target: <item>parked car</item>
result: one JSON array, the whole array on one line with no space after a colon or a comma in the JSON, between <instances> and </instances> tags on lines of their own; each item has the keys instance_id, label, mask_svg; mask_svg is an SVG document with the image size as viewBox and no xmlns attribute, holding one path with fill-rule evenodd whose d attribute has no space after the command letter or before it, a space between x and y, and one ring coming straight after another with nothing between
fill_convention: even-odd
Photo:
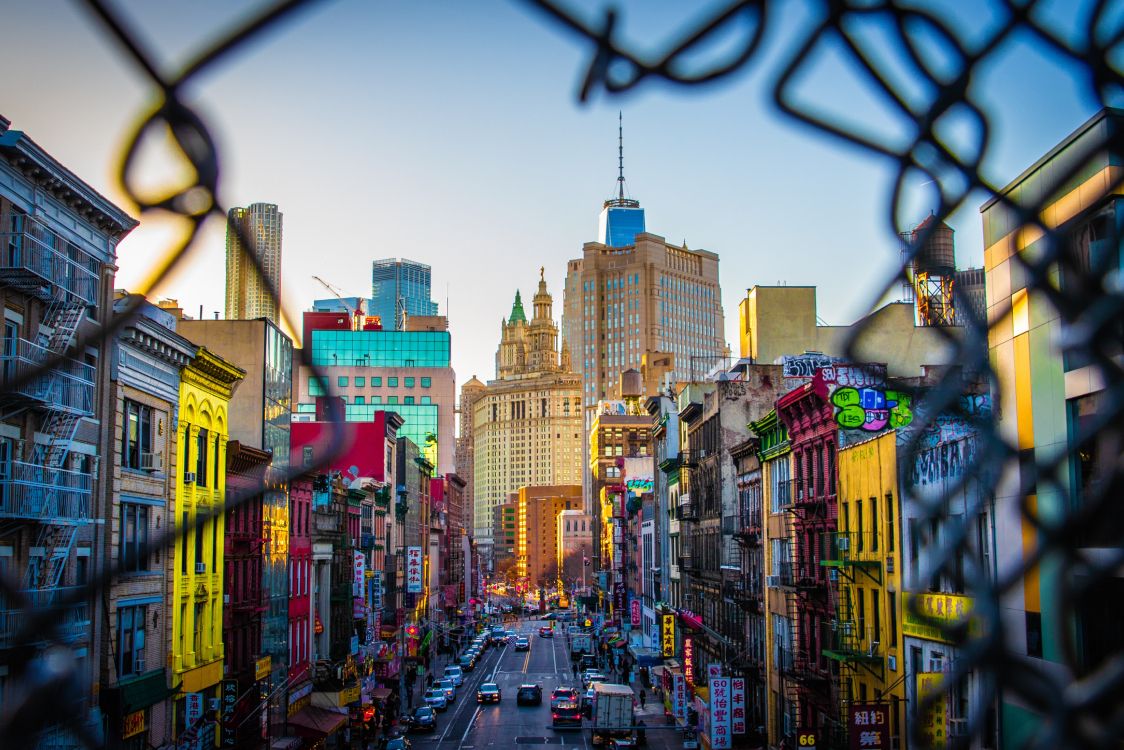
<instances>
[{"instance_id":1,"label":"parked car","mask_svg":"<svg viewBox=\"0 0 1124 750\"><path fill-rule=\"evenodd\" d=\"M514 651L529 651L530 647L529 643L529 639L525 637L518 637L515 642Z\"/></svg>"},{"instance_id":2,"label":"parked car","mask_svg":"<svg viewBox=\"0 0 1124 750\"><path fill-rule=\"evenodd\" d=\"M583 714L588 718L592 718L592 712L595 692L592 686L590 686L583 695L581 701L581 709Z\"/></svg>"},{"instance_id":3,"label":"parked car","mask_svg":"<svg viewBox=\"0 0 1124 750\"><path fill-rule=\"evenodd\" d=\"M477 703L489 703L491 702L500 703L502 698L502 692L498 686L494 683L482 683L478 689L477 694Z\"/></svg>"},{"instance_id":4,"label":"parked car","mask_svg":"<svg viewBox=\"0 0 1124 750\"><path fill-rule=\"evenodd\" d=\"M444 711L448 708L449 700L444 691L438 688L430 688L424 695L424 700L426 705L439 711Z\"/></svg>"},{"instance_id":5,"label":"parked car","mask_svg":"<svg viewBox=\"0 0 1124 750\"><path fill-rule=\"evenodd\" d=\"M435 730L437 725L436 718L436 714L433 708L427 705L417 707L409 717L409 725L411 730L420 731L431 731Z\"/></svg>"},{"instance_id":6,"label":"parked car","mask_svg":"<svg viewBox=\"0 0 1124 750\"><path fill-rule=\"evenodd\" d=\"M456 698L456 684L450 679L445 678L434 681L433 686L441 689L445 692L447 699L450 704L454 702Z\"/></svg>"},{"instance_id":7,"label":"parked car","mask_svg":"<svg viewBox=\"0 0 1124 750\"><path fill-rule=\"evenodd\" d=\"M386 739L382 746L383 750L410 750L412 744L405 737L399 736Z\"/></svg>"},{"instance_id":8,"label":"parked car","mask_svg":"<svg viewBox=\"0 0 1124 750\"><path fill-rule=\"evenodd\" d=\"M541 705L542 699L542 687L536 684L524 684L519 686L517 694L517 705Z\"/></svg>"},{"instance_id":9,"label":"parked car","mask_svg":"<svg viewBox=\"0 0 1124 750\"><path fill-rule=\"evenodd\" d=\"M559 687L552 691L551 696L551 703L552 707L558 704L573 702L578 703L580 696L578 689L573 687Z\"/></svg>"},{"instance_id":10,"label":"parked car","mask_svg":"<svg viewBox=\"0 0 1124 750\"><path fill-rule=\"evenodd\" d=\"M544 626L540 627L538 633L540 637L547 638L553 638L554 633L551 627Z\"/></svg>"},{"instance_id":11,"label":"parked car","mask_svg":"<svg viewBox=\"0 0 1124 750\"><path fill-rule=\"evenodd\" d=\"M476 657L470 652L462 656L458 660L458 664L463 672L470 672L474 670L476 662Z\"/></svg>"},{"instance_id":12,"label":"parked car","mask_svg":"<svg viewBox=\"0 0 1124 750\"><path fill-rule=\"evenodd\" d=\"M593 683L600 682L605 682L608 678L603 674L595 670L588 670L581 674L583 687L590 687Z\"/></svg>"},{"instance_id":13,"label":"parked car","mask_svg":"<svg viewBox=\"0 0 1124 750\"><path fill-rule=\"evenodd\" d=\"M445 667L443 672L444 678L451 679L456 687L460 687L464 681L464 674L462 670L459 666L449 665Z\"/></svg>"}]
</instances>

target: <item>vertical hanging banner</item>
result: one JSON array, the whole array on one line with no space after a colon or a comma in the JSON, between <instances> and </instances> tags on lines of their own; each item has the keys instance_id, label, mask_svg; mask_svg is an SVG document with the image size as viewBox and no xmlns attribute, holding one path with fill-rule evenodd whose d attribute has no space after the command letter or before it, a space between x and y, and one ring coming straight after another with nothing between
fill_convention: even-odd
<instances>
[{"instance_id":1,"label":"vertical hanging banner","mask_svg":"<svg viewBox=\"0 0 1124 750\"><path fill-rule=\"evenodd\" d=\"M948 714L948 698L943 685L944 673L938 672L917 673L917 693L919 707L924 706L925 710L920 713L920 732L928 741L931 748L939 749L947 746Z\"/></svg>"},{"instance_id":2,"label":"vertical hanging banner","mask_svg":"<svg viewBox=\"0 0 1124 750\"><path fill-rule=\"evenodd\" d=\"M685 637L683 641L683 669L686 680L689 685L694 686L695 682L694 677L694 648L693 639L689 637Z\"/></svg>"},{"instance_id":3,"label":"vertical hanging banner","mask_svg":"<svg viewBox=\"0 0 1124 750\"><path fill-rule=\"evenodd\" d=\"M732 705L731 714L731 730L732 734L746 734L746 679L738 676L731 679L731 701Z\"/></svg>"},{"instance_id":4,"label":"vertical hanging banner","mask_svg":"<svg viewBox=\"0 0 1124 750\"><path fill-rule=\"evenodd\" d=\"M642 621L641 614L641 603L639 599L633 599L630 604L630 613L631 625L634 627L639 627Z\"/></svg>"},{"instance_id":5,"label":"vertical hanging banner","mask_svg":"<svg viewBox=\"0 0 1124 750\"><path fill-rule=\"evenodd\" d=\"M363 596L366 564L365 554L360 551L353 552L353 596Z\"/></svg>"},{"instance_id":6,"label":"vertical hanging banner","mask_svg":"<svg viewBox=\"0 0 1124 750\"><path fill-rule=\"evenodd\" d=\"M853 703L849 709L849 728L850 750L889 750L890 746L886 704L877 703Z\"/></svg>"},{"instance_id":7,"label":"vertical hanging banner","mask_svg":"<svg viewBox=\"0 0 1124 750\"><path fill-rule=\"evenodd\" d=\"M686 720L687 716L687 688L685 678L683 674L676 673L672 675L672 703L673 713L676 719L681 720Z\"/></svg>"},{"instance_id":8,"label":"vertical hanging banner","mask_svg":"<svg viewBox=\"0 0 1124 750\"><path fill-rule=\"evenodd\" d=\"M422 548L418 546L407 547L406 564L406 589L407 593L421 593L423 589L423 567Z\"/></svg>"},{"instance_id":9,"label":"vertical hanging banner","mask_svg":"<svg viewBox=\"0 0 1124 750\"><path fill-rule=\"evenodd\" d=\"M709 683L711 746L714 750L725 750L731 747L731 687L729 677L710 677Z\"/></svg>"},{"instance_id":10,"label":"vertical hanging banner","mask_svg":"<svg viewBox=\"0 0 1124 750\"><path fill-rule=\"evenodd\" d=\"M675 654L675 614L663 614L661 617L661 652L663 657L673 657Z\"/></svg>"}]
</instances>

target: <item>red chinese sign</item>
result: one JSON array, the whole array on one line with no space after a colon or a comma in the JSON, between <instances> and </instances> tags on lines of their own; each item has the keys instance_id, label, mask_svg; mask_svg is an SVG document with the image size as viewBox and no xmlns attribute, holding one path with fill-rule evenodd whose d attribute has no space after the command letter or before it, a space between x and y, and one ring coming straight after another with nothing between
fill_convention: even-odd
<instances>
[{"instance_id":1,"label":"red chinese sign","mask_svg":"<svg viewBox=\"0 0 1124 750\"><path fill-rule=\"evenodd\" d=\"M746 679L739 677L735 677L731 679L731 701L732 705L731 714L731 728L733 734L746 734Z\"/></svg>"},{"instance_id":2,"label":"red chinese sign","mask_svg":"<svg viewBox=\"0 0 1124 750\"><path fill-rule=\"evenodd\" d=\"M637 599L633 599L631 602L630 613L631 625L638 628L641 624L641 602Z\"/></svg>"},{"instance_id":3,"label":"red chinese sign","mask_svg":"<svg viewBox=\"0 0 1124 750\"><path fill-rule=\"evenodd\" d=\"M881 703L855 703L850 706L848 720L850 743L850 750L890 750L889 734L888 713L887 706Z\"/></svg>"},{"instance_id":4,"label":"red chinese sign","mask_svg":"<svg viewBox=\"0 0 1124 750\"><path fill-rule=\"evenodd\" d=\"M683 668L684 674L689 685L694 685L694 654L693 639L689 637L683 638Z\"/></svg>"}]
</instances>

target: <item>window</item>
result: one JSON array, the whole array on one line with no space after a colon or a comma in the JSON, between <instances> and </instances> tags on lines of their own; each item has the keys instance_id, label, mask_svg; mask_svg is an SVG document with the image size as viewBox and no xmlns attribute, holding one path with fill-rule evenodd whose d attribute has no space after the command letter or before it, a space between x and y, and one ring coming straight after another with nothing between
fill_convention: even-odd
<instances>
[{"instance_id":1,"label":"window","mask_svg":"<svg viewBox=\"0 0 1124 750\"><path fill-rule=\"evenodd\" d=\"M396 396L389 396L387 399L387 404L390 405L397 405L398 403L398 397Z\"/></svg>"},{"instance_id":2,"label":"window","mask_svg":"<svg viewBox=\"0 0 1124 750\"><path fill-rule=\"evenodd\" d=\"M373 388L382 386L382 376L376 377L370 377L370 384Z\"/></svg>"},{"instance_id":3,"label":"window","mask_svg":"<svg viewBox=\"0 0 1124 750\"><path fill-rule=\"evenodd\" d=\"M353 400L354 405L365 405L365 396L355 396Z\"/></svg>"},{"instance_id":4,"label":"window","mask_svg":"<svg viewBox=\"0 0 1124 750\"><path fill-rule=\"evenodd\" d=\"M153 416L151 407L128 400L124 404L122 446L122 467L130 469L142 469L142 454L152 453L152 428Z\"/></svg>"},{"instance_id":5,"label":"window","mask_svg":"<svg viewBox=\"0 0 1124 750\"><path fill-rule=\"evenodd\" d=\"M366 383L366 378L363 376L354 376L354 385L358 388L365 387Z\"/></svg>"},{"instance_id":6,"label":"window","mask_svg":"<svg viewBox=\"0 0 1124 750\"><path fill-rule=\"evenodd\" d=\"M887 594L888 611L889 617L888 648L896 648L897 640L897 623L896 600L896 592L890 591Z\"/></svg>"},{"instance_id":7,"label":"window","mask_svg":"<svg viewBox=\"0 0 1124 750\"><path fill-rule=\"evenodd\" d=\"M411 388L415 387L415 377L404 377L404 386L407 388Z\"/></svg>"},{"instance_id":8,"label":"window","mask_svg":"<svg viewBox=\"0 0 1124 750\"><path fill-rule=\"evenodd\" d=\"M348 376L337 376L337 385L341 388L348 387L349 383L349 379Z\"/></svg>"},{"instance_id":9,"label":"window","mask_svg":"<svg viewBox=\"0 0 1124 750\"><path fill-rule=\"evenodd\" d=\"M196 483L200 486L207 486L208 450L208 430L205 428L200 428L197 434L196 445Z\"/></svg>"},{"instance_id":10,"label":"window","mask_svg":"<svg viewBox=\"0 0 1124 750\"><path fill-rule=\"evenodd\" d=\"M388 377L388 387L398 387L398 377Z\"/></svg>"},{"instance_id":11,"label":"window","mask_svg":"<svg viewBox=\"0 0 1124 750\"><path fill-rule=\"evenodd\" d=\"M149 506L141 504L122 502L121 507L119 542L119 564L124 572L140 572L148 569L149 515Z\"/></svg>"},{"instance_id":12,"label":"window","mask_svg":"<svg viewBox=\"0 0 1124 750\"><path fill-rule=\"evenodd\" d=\"M118 609L118 677L141 674L145 671L145 626L146 606L140 606L123 607Z\"/></svg>"},{"instance_id":13,"label":"window","mask_svg":"<svg viewBox=\"0 0 1124 750\"><path fill-rule=\"evenodd\" d=\"M879 538L880 532L878 524L877 505L877 498L870 498L870 505L872 537L871 542L871 551L877 553L879 548Z\"/></svg>"},{"instance_id":14,"label":"window","mask_svg":"<svg viewBox=\"0 0 1124 750\"><path fill-rule=\"evenodd\" d=\"M309 396L326 396L323 378L313 377L308 380Z\"/></svg>"},{"instance_id":15,"label":"window","mask_svg":"<svg viewBox=\"0 0 1124 750\"><path fill-rule=\"evenodd\" d=\"M886 494L886 510L885 514L886 526L887 552L895 552L895 537L894 518L893 499L892 494Z\"/></svg>"},{"instance_id":16,"label":"window","mask_svg":"<svg viewBox=\"0 0 1124 750\"><path fill-rule=\"evenodd\" d=\"M422 388L431 388L431 377L420 377L420 384Z\"/></svg>"},{"instance_id":17,"label":"window","mask_svg":"<svg viewBox=\"0 0 1124 750\"><path fill-rule=\"evenodd\" d=\"M415 398L412 396L405 396L403 400L403 405L413 405L415 402Z\"/></svg>"},{"instance_id":18,"label":"window","mask_svg":"<svg viewBox=\"0 0 1124 750\"><path fill-rule=\"evenodd\" d=\"M1027 655L1032 657L1039 658L1043 658L1042 641L1042 617L1040 612L1025 611L1025 616L1026 638L1026 645Z\"/></svg>"}]
</instances>

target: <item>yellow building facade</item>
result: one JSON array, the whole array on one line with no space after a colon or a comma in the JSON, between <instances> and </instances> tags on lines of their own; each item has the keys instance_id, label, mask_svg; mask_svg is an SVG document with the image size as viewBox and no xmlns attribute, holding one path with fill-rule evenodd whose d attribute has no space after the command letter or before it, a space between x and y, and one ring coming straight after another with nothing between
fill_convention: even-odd
<instances>
[{"instance_id":1,"label":"yellow building facade","mask_svg":"<svg viewBox=\"0 0 1124 750\"><path fill-rule=\"evenodd\" d=\"M581 485L556 485L557 486L522 487L518 490L516 549L516 567L519 577L528 581L531 587L542 586L554 589L558 576L558 532L559 514L565 510L580 510L582 506Z\"/></svg>"},{"instance_id":2,"label":"yellow building facade","mask_svg":"<svg viewBox=\"0 0 1124 750\"><path fill-rule=\"evenodd\" d=\"M902 632L903 593L900 571L902 541L899 537L901 507L898 486L896 431L889 431L869 440L839 449L837 456L838 531L827 536L822 545L821 565L828 567L835 586L836 617L831 642L823 653L839 664L839 688L844 711L849 703L883 703L887 708L893 747L906 748L908 739L905 724L906 687Z\"/></svg>"},{"instance_id":3,"label":"yellow building facade","mask_svg":"<svg viewBox=\"0 0 1124 750\"><path fill-rule=\"evenodd\" d=\"M169 655L174 684L180 685L175 704L175 725L177 736L185 732L203 735L213 713L207 709L208 698L218 698L218 685L223 676L223 578L224 512L229 402L245 372L201 346L192 362L182 371L177 432L177 451L175 543L171 563L169 602L172 616L172 639Z\"/></svg>"}]
</instances>

